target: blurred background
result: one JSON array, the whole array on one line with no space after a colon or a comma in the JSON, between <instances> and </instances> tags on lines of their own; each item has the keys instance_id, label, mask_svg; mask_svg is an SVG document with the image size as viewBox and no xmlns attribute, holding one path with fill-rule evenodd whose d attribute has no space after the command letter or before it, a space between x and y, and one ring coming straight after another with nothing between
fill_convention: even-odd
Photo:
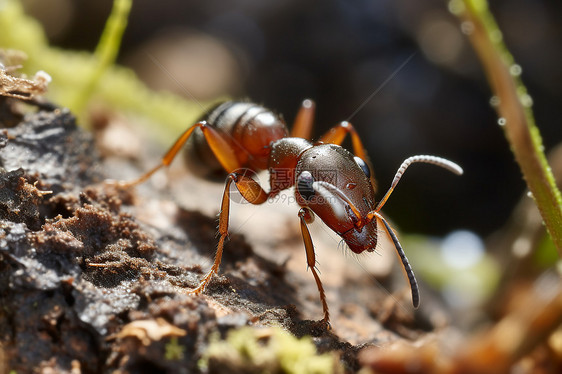
<instances>
[{"instance_id":1,"label":"blurred background","mask_svg":"<svg viewBox=\"0 0 562 374\"><path fill-rule=\"evenodd\" d=\"M290 125L302 100L310 97L317 102L316 137L341 120L350 120L358 130L370 156L380 190L386 190L397 168L406 157L415 154L436 154L461 164L466 174L458 178L436 167L419 165L410 169L383 211L404 231L441 236L463 228L486 238L506 224L516 204L525 194L525 186L493 109L493 100L480 65L457 19L448 10L445 1L367 0L280 0L264 1L250 0L164 1L134 0L118 61L132 68L152 89L169 91L204 101L220 97L247 98L281 113ZM505 40L521 69L522 78L532 98L535 117L542 134L547 155L562 139L560 86L562 82L562 28L559 21L562 16L562 3L555 1L500 0L491 4ZM112 5L112 1L24 0L26 11L42 22L52 44L63 48L92 51L96 46ZM375 92L371 100L361 105Z\"/></svg>"}]
</instances>

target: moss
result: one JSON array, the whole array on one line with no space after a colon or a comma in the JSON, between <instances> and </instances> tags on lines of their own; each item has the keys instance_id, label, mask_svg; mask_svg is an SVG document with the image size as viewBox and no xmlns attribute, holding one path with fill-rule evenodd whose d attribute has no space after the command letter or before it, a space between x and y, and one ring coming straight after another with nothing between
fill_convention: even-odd
<instances>
[{"instance_id":1,"label":"moss","mask_svg":"<svg viewBox=\"0 0 562 374\"><path fill-rule=\"evenodd\" d=\"M183 345L179 344L178 341L177 337L174 337L170 339L170 341L166 344L165 349L165 357L167 360L174 361L181 360L184 358L184 354L186 349Z\"/></svg>"},{"instance_id":2,"label":"moss","mask_svg":"<svg viewBox=\"0 0 562 374\"><path fill-rule=\"evenodd\" d=\"M250 373L326 373L341 372L334 354L318 354L310 336L298 339L279 327L272 327L265 329L258 329L247 327L229 332L226 340L213 338L200 364L202 368L214 372L221 372L226 369L233 373L241 372Z\"/></svg>"}]
</instances>

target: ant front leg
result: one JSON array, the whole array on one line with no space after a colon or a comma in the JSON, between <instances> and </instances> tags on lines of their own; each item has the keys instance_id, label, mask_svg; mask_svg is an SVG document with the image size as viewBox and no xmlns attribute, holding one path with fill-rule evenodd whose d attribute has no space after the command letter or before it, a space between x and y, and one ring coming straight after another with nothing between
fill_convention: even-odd
<instances>
[{"instance_id":1,"label":"ant front leg","mask_svg":"<svg viewBox=\"0 0 562 374\"><path fill-rule=\"evenodd\" d=\"M230 143L223 134L218 131L212 126L205 121L201 121L188 128L175 142L162 158L161 163L137 179L130 182L121 183L126 187L131 187L143 183L152 176L155 172L164 167L169 166L180 150L192 134L197 128L201 129L209 146L225 170L230 173L239 168L240 165Z\"/></svg>"},{"instance_id":2,"label":"ant front leg","mask_svg":"<svg viewBox=\"0 0 562 374\"><path fill-rule=\"evenodd\" d=\"M320 296L324 314L322 321L329 327L329 311L324 289L316 270L316 262L313 242L307 225L308 223L312 223L314 219L314 213L308 208L304 207L299 210L298 215L300 219L300 225L307 258L308 267L310 268L315 279Z\"/></svg>"},{"instance_id":3,"label":"ant front leg","mask_svg":"<svg viewBox=\"0 0 562 374\"><path fill-rule=\"evenodd\" d=\"M213 275L217 273L220 265L225 241L228 235L230 203L230 186L233 181L244 199L253 204L257 205L262 204L269 198L271 194L264 191L262 187L253 179L237 172L233 172L228 175L222 200L221 207L221 211L219 217L219 233L220 237L215 256L214 262L210 270L195 289L188 291L188 292L196 294L203 292L205 288L211 280Z\"/></svg>"},{"instance_id":4,"label":"ant front leg","mask_svg":"<svg viewBox=\"0 0 562 374\"><path fill-rule=\"evenodd\" d=\"M331 129L318 140L319 143L329 143L339 145L341 145L345 139L346 135L350 134L352 142L353 150L354 154L359 157L366 162L368 162L368 158L364 147L360 138L352 124L346 121L342 121Z\"/></svg>"},{"instance_id":5,"label":"ant front leg","mask_svg":"<svg viewBox=\"0 0 562 374\"><path fill-rule=\"evenodd\" d=\"M332 128L318 140L318 143L327 143L341 145L345 139L346 135L350 134L353 148L353 153L366 163L366 167L369 169L367 174L374 189L376 190L376 181L374 177L373 169L365 149L359 136L352 124L346 121L345 120Z\"/></svg>"}]
</instances>

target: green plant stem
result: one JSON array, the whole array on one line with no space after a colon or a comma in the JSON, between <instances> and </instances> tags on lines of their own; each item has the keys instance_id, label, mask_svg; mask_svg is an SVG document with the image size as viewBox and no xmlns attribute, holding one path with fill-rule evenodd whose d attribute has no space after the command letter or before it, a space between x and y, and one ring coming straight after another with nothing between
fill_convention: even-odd
<instances>
[{"instance_id":1,"label":"green plant stem","mask_svg":"<svg viewBox=\"0 0 562 374\"><path fill-rule=\"evenodd\" d=\"M101 76L113 65L118 54L123 34L126 28L129 14L132 4L132 0L114 0L112 9L103 31L102 35L95 51L94 56L97 60L95 68L91 73L83 89L75 96L74 103L69 106L78 113L81 113L88 102L97 85L100 81Z\"/></svg>"},{"instance_id":2,"label":"green plant stem","mask_svg":"<svg viewBox=\"0 0 562 374\"><path fill-rule=\"evenodd\" d=\"M536 126L531 108L532 101L519 77L520 73L520 67L514 63L514 59L503 42L502 34L490 11L486 0L466 0L460 1L454 0L451 4L451 10L461 18L463 31L467 34L482 63L493 93L499 101L496 109L500 117L499 121L522 172L523 176L541 214L547 229L558 251L560 257L562 257L562 199L545 156L539 130Z\"/></svg>"}]
</instances>

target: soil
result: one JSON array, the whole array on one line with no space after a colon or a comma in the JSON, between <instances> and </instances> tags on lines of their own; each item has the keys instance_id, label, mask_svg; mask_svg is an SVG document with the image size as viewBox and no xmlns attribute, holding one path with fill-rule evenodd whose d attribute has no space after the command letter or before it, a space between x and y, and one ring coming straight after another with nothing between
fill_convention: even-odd
<instances>
[{"instance_id":1,"label":"soil","mask_svg":"<svg viewBox=\"0 0 562 374\"><path fill-rule=\"evenodd\" d=\"M106 179L138 175L158 158L112 153L109 144L99 142L110 127L98 128L95 136L79 128L72 114L63 109L41 110L21 116L14 114L12 99L0 99L3 128L0 132L0 330L0 372L133 373L171 372L184 373L206 370L198 364L214 333L225 337L230 330L245 326L256 328L279 326L298 337L311 336L318 353L333 352L345 372L356 372L361 366L359 351L389 342L419 338L447 319L442 311L433 311L430 318L423 310L414 314L409 304L409 292L400 272L392 272L392 261L386 263L379 278L387 288L398 292L392 296L366 272L357 270L341 252L332 250L339 245L319 229L313 229L318 256L332 314L332 330L315 321L321 317L321 307L312 274L307 272L295 205L280 204L257 207L240 204L233 209L232 228L219 275L214 277L204 294L196 296L188 293L209 268L216 246L216 217L222 191L221 185L198 180L176 168L135 189L122 187ZM245 225L244 209L259 209L262 216ZM181 353L170 359L170 346L181 346Z\"/></svg>"}]
</instances>

